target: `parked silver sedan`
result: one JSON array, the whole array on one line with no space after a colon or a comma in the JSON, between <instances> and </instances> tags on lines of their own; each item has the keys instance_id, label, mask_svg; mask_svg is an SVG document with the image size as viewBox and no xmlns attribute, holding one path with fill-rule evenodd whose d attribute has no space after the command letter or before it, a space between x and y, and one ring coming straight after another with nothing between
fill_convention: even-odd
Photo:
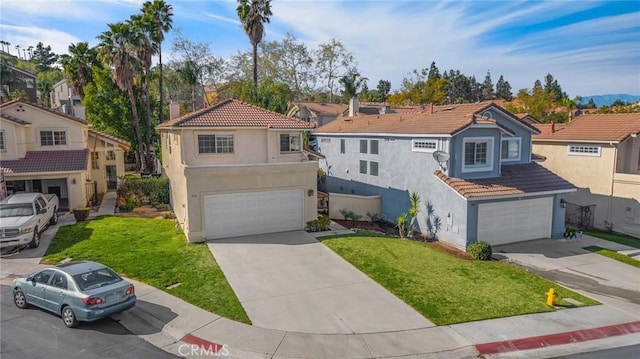
<instances>
[{"instance_id":1,"label":"parked silver sedan","mask_svg":"<svg viewBox=\"0 0 640 359\"><path fill-rule=\"evenodd\" d=\"M31 305L50 311L61 316L65 325L69 327L76 327L80 321L93 321L113 315L132 308L136 302L135 290L133 285L122 278L111 269L99 263L88 261L65 263L21 278L15 279L12 284L12 290L14 302L17 307L23 309Z\"/></svg>"}]
</instances>

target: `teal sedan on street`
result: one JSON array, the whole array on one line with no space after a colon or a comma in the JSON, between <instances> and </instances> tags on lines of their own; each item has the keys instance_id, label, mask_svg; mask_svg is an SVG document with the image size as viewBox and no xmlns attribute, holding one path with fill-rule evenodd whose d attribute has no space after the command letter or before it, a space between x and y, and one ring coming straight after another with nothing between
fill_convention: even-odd
<instances>
[{"instance_id":1,"label":"teal sedan on street","mask_svg":"<svg viewBox=\"0 0 640 359\"><path fill-rule=\"evenodd\" d=\"M17 307L23 309L31 305L47 310L61 316L65 325L70 328L78 326L80 321L93 321L113 315L132 308L137 300L134 286L106 266L99 263L88 261L65 263L21 278L15 279L12 284L12 290L14 302Z\"/></svg>"}]
</instances>

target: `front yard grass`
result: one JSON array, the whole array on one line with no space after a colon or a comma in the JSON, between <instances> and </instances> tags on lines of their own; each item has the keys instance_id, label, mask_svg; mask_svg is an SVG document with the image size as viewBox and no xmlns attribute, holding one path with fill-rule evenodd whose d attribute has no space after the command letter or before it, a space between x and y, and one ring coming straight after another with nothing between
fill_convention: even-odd
<instances>
[{"instance_id":1,"label":"front yard grass","mask_svg":"<svg viewBox=\"0 0 640 359\"><path fill-rule=\"evenodd\" d=\"M584 234L606 240L614 242L636 248L640 248L640 239L626 235L596 230L589 230L584 232Z\"/></svg>"},{"instance_id":2,"label":"front yard grass","mask_svg":"<svg viewBox=\"0 0 640 359\"><path fill-rule=\"evenodd\" d=\"M562 306L573 306L561 298L570 298L584 305L594 305L600 303L569 290L539 276L507 263L492 261L481 261L462 259L441 251L419 242L386 237L344 237L325 239L323 243L437 325L442 325L556 310L545 304L545 292L554 287L559 295L557 305Z\"/></svg>"},{"instance_id":3,"label":"front yard grass","mask_svg":"<svg viewBox=\"0 0 640 359\"><path fill-rule=\"evenodd\" d=\"M206 244L187 244L183 233L176 230L174 220L108 216L105 216L68 226L64 226L59 229L44 258L42 263L55 264L66 258L74 260L92 260L106 265L125 276L145 283L182 299L201 308L240 322L250 324L250 320L212 255ZM165 288L176 283L181 283L177 287L170 289Z\"/></svg>"},{"instance_id":4,"label":"front yard grass","mask_svg":"<svg viewBox=\"0 0 640 359\"><path fill-rule=\"evenodd\" d=\"M583 249L602 255L627 264L631 265L635 267L640 268L640 261L633 259L626 255L613 251L603 248L596 246L589 246L587 247L583 247Z\"/></svg>"}]
</instances>

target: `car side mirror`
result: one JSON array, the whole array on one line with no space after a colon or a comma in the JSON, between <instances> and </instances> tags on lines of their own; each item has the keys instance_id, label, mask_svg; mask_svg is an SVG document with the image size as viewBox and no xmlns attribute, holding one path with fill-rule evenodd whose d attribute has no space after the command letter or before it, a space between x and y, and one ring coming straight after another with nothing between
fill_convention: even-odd
<instances>
[{"instance_id":1,"label":"car side mirror","mask_svg":"<svg viewBox=\"0 0 640 359\"><path fill-rule=\"evenodd\" d=\"M28 277L25 279L29 282L35 282L35 278L32 276Z\"/></svg>"}]
</instances>

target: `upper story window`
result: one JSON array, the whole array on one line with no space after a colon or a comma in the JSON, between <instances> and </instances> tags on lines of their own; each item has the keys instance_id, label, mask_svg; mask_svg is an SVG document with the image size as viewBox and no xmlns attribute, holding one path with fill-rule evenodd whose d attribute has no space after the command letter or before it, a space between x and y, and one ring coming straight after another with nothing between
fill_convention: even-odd
<instances>
[{"instance_id":1,"label":"upper story window","mask_svg":"<svg viewBox=\"0 0 640 359\"><path fill-rule=\"evenodd\" d=\"M301 138L300 134L280 134L280 153L293 152L301 152Z\"/></svg>"},{"instance_id":2,"label":"upper story window","mask_svg":"<svg viewBox=\"0 0 640 359\"><path fill-rule=\"evenodd\" d=\"M437 140L421 139L414 139L412 142L412 150L416 152L434 152L437 148Z\"/></svg>"},{"instance_id":3,"label":"upper story window","mask_svg":"<svg viewBox=\"0 0 640 359\"><path fill-rule=\"evenodd\" d=\"M233 135L211 135L198 135L198 150L200 154L209 154L213 153L217 154L226 153L234 153L234 139Z\"/></svg>"},{"instance_id":4,"label":"upper story window","mask_svg":"<svg viewBox=\"0 0 640 359\"><path fill-rule=\"evenodd\" d=\"M521 151L521 138L502 138L501 153L501 159L503 162L510 161L519 161L521 157L520 153Z\"/></svg>"},{"instance_id":5,"label":"upper story window","mask_svg":"<svg viewBox=\"0 0 640 359\"><path fill-rule=\"evenodd\" d=\"M106 156L105 159L108 161L112 161L116 159L115 151L111 151L111 150L106 152Z\"/></svg>"},{"instance_id":6,"label":"upper story window","mask_svg":"<svg viewBox=\"0 0 640 359\"><path fill-rule=\"evenodd\" d=\"M340 153L342 154L346 153L346 141L345 139L341 139L340 142Z\"/></svg>"},{"instance_id":7,"label":"upper story window","mask_svg":"<svg viewBox=\"0 0 640 359\"><path fill-rule=\"evenodd\" d=\"M360 140L360 153L365 154L367 153L368 147L368 141L366 140Z\"/></svg>"},{"instance_id":8,"label":"upper story window","mask_svg":"<svg viewBox=\"0 0 640 359\"><path fill-rule=\"evenodd\" d=\"M370 140L369 143L369 153L372 154L378 154L379 152L379 141L377 140Z\"/></svg>"},{"instance_id":9,"label":"upper story window","mask_svg":"<svg viewBox=\"0 0 640 359\"><path fill-rule=\"evenodd\" d=\"M91 152L91 159L92 169L99 169L99 153L97 152Z\"/></svg>"},{"instance_id":10,"label":"upper story window","mask_svg":"<svg viewBox=\"0 0 640 359\"><path fill-rule=\"evenodd\" d=\"M4 130L0 130L0 152L6 152L5 135L5 134Z\"/></svg>"},{"instance_id":11,"label":"upper story window","mask_svg":"<svg viewBox=\"0 0 640 359\"><path fill-rule=\"evenodd\" d=\"M66 135L66 131L62 130L41 130L40 133L40 140L41 146L55 146L66 145L67 143Z\"/></svg>"},{"instance_id":12,"label":"upper story window","mask_svg":"<svg viewBox=\"0 0 640 359\"><path fill-rule=\"evenodd\" d=\"M463 154L464 162L462 168L462 172L468 172L489 171L493 170L493 147L494 139L491 137L471 137L463 139Z\"/></svg>"},{"instance_id":13,"label":"upper story window","mask_svg":"<svg viewBox=\"0 0 640 359\"><path fill-rule=\"evenodd\" d=\"M597 145L568 145L568 155L593 156L601 156L601 147Z\"/></svg>"}]
</instances>

